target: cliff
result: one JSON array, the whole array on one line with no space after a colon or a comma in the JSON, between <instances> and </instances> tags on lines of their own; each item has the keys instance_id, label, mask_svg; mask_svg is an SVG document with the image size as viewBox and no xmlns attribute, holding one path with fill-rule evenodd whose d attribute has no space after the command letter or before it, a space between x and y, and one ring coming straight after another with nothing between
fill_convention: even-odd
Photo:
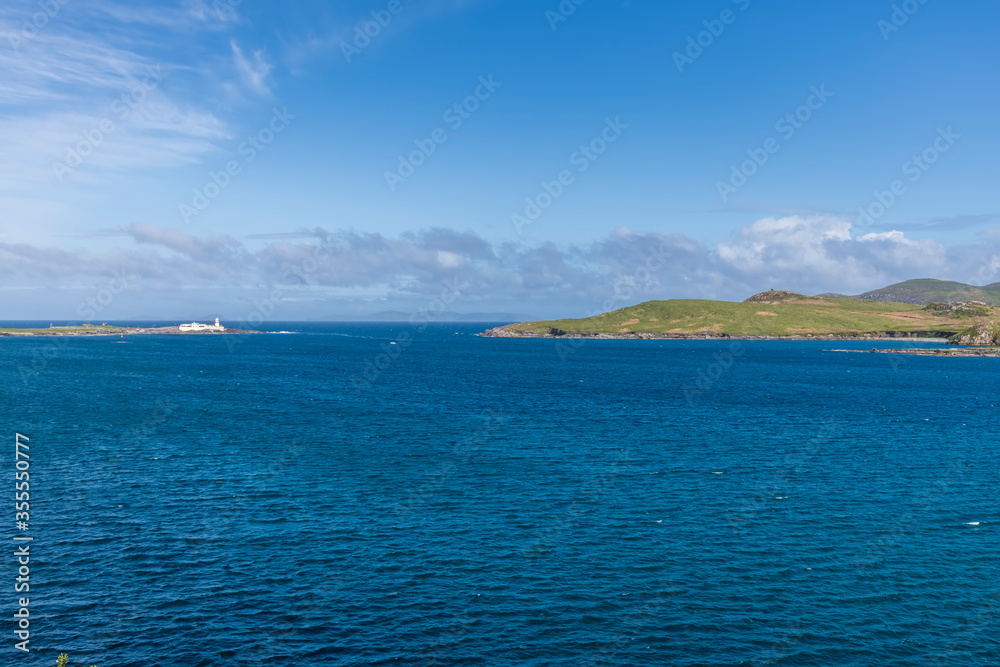
<instances>
[{"instance_id":1,"label":"cliff","mask_svg":"<svg viewBox=\"0 0 1000 667\"><path fill-rule=\"evenodd\" d=\"M996 346L1000 345L1000 325L994 320L989 320L976 323L970 328L950 338L948 342L957 345L980 346Z\"/></svg>"}]
</instances>

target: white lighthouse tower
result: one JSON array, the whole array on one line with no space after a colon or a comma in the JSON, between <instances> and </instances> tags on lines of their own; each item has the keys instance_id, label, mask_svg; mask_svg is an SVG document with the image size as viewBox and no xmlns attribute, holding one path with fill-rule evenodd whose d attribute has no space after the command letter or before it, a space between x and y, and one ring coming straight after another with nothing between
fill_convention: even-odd
<instances>
[{"instance_id":1,"label":"white lighthouse tower","mask_svg":"<svg viewBox=\"0 0 1000 667\"><path fill-rule=\"evenodd\" d=\"M195 322L188 324L183 324L179 325L180 331L185 331L189 332L196 331L208 331L221 332L225 331L225 327L220 324L220 319L216 317L214 326Z\"/></svg>"}]
</instances>

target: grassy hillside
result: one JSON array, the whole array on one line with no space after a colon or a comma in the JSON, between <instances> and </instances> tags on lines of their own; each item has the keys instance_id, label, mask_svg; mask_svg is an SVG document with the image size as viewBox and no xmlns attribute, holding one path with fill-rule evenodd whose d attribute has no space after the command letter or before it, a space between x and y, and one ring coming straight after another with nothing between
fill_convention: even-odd
<instances>
[{"instance_id":1,"label":"grassy hillside","mask_svg":"<svg viewBox=\"0 0 1000 667\"><path fill-rule=\"evenodd\" d=\"M957 282L928 279L918 279L895 284L859 295L855 298L868 300L889 301L918 304L928 304L936 302L975 301L982 301L995 306L1000 305L1000 283L995 283L981 287L977 287Z\"/></svg>"},{"instance_id":2,"label":"grassy hillside","mask_svg":"<svg viewBox=\"0 0 1000 667\"><path fill-rule=\"evenodd\" d=\"M571 333L604 333L608 334L649 333L695 335L705 333L746 336L819 335L850 335L890 331L907 332L930 331L958 333L966 330L983 315L977 311L971 313L918 305L839 298L827 299L784 293L782 297L741 303L703 300L650 301L589 318L531 322L510 325L504 328L512 334L547 334L553 329Z\"/></svg>"},{"instance_id":3,"label":"grassy hillside","mask_svg":"<svg viewBox=\"0 0 1000 667\"><path fill-rule=\"evenodd\" d=\"M53 336L76 335L105 335L116 334L122 332L128 332L127 328L109 325L92 325L90 326L65 326L38 328L28 328L24 329L10 328L0 328L0 336L10 336L14 335L31 336Z\"/></svg>"}]
</instances>

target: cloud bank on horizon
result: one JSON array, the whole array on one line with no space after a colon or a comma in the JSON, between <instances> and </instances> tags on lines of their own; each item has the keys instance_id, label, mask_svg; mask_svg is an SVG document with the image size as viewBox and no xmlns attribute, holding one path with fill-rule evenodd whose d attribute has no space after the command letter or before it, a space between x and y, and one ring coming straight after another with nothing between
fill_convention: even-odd
<instances>
[{"instance_id":1,"label":"cloud bank on horizon","mask_svg":"<svg viewBox=\"0 0 1000 667\"><path fill-rule=\"evenodd\" d=\"M140 224L107 232L128 240L128 245L98 254L0 241L0 274L7 300L22 318L42 317L40 295L57 295L64 307L77 303L70 317L89 319L184 317L193 309L245 320L262 300L272 301L275 319L319 319L336 315L361 315L394 308L426 309L444 294L451 309L467 312L515 312L554 317L592 314L650 299L681 298L740 299L773 287L811 294L833 291L852 294L914 277L935 276L976 284L1000 279L1000 234L991 235L991 243L947 246L925 239L909 239L901 231L852 235L852 222L835 216L789 217L760 219L719 244L707 244L682 234L637 232L623 227L588 245L491 243L474 232L432 229L392 237L377 233L316 229L247 238L193 235L185 231Z\"/></svg>"},{"instance_id":2,"label":"cloud bank on horizon","mask_svg":"<svg viewBox=\"0 0 1000 667\"><path fill-rule=\"evenodd\" d=\"M998 88L987 86L1000 59L993 31L1000 8L986 0L964 3L847 1L833 5L745 0L681 3L504 3L499 0L347 0L338 3L223 0L10 0L0 13L0 319L184 318L217 314L238 320L269 298L279 319L315 319L393 309L418 311L446 292L452 311L502 311L552 317L585 315L651 298L741 298L769 288L857 293L909 278L929 277L981 284L1000 279L1000 213L994 196Z\"/></svg>"}]
</instances>

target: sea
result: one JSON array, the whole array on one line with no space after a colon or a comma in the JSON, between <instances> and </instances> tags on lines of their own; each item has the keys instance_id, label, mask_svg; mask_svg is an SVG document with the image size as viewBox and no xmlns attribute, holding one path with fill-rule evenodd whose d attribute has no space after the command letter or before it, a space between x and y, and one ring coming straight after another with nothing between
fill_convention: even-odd
<instances>
[{"instance_id":1,"label":"sea","mask_svg":"<svg viewBox=\"0 0 1000 667\"><path fill-rule=\"evenodd\" d=\"M0 570L4 665L49 666L65 651L73 667L384 665L796 665L1000 665L1000 359L871 354L871 347L940 346L914 342L557 340L483 338L476 334L495 324L322 323L268 322L254 335L128 335L123 337L0 338L0 423L8 448L2 464L5 552ZM30 473L30 517L15 518L15 473ZM15 592L18 548L30 547L30 592ZM29 653L16 648L20 598L28 598ZM16 458L16 433L29 448Z\"/></svg>"}]
</instances>

